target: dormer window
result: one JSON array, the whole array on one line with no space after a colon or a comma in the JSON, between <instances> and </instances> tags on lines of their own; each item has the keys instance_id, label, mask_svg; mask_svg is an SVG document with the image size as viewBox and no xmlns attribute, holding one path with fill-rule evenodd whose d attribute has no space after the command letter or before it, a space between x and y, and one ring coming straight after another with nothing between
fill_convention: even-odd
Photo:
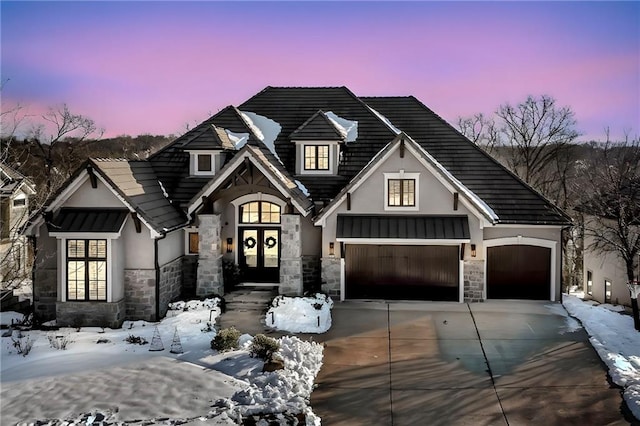
<instances>
[{"instance_id":1,"label":"dormer window","mask_svg":"<svg viewBox=\"0 0 640 426\"><path fill-rule=\"evenodd\" d=\"M190 155L190 176L213 176L220 167L220 151L212 151L194 150L192 151L188 151Z\"/></svg>"},{"instance_id":2,"label":"dormer window","mask_svg":"<svg viewBox=\"0 0 640 426\"><path fill-rule=\"evenodd\" d=\"M304 145L304 170L329 170L329 161L330 157L329 155L330 149L329 145Z\"/></svg>"}]
</instances>

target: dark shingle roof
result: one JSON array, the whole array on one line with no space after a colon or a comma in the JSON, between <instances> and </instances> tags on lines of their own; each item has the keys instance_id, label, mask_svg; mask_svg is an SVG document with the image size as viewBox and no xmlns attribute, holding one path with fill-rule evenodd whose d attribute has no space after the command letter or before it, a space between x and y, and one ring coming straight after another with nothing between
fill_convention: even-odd
<instances>
[{"instance_id":1,"label":"dark shingle roof","mask_svg":"<svg viewBox=\"0 0 640 426\"><path fill-rule=\"evenodd\" d=\"M318 111L293 132L288 138L292 140L309 141L343 141L345 138L323 111Z\"/></svg>"},{"instance_id":2,"label":"dark shingle roof","mask_svg":"<svg viewBox=\"0 0 640 426\"><path fill-rule=\"evenodd\" d=\"M445 239L466 240L470 239L470 234L467 216L443 216L421 215L354 215L338 214L337 219L337 238L375 238L398 239Z\"/></svg>"}]
</instances>

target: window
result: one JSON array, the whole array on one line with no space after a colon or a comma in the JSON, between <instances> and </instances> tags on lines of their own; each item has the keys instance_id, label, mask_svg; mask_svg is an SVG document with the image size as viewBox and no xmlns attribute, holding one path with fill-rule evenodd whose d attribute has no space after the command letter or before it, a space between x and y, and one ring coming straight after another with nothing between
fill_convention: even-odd
<instances>
[{"instance_id":1,"label":"window","mask_svg":"<svg viewBox=\"0 0 640 426\"><path fill-rule=\"evenodd\" d=\"M604 299L604 303L611 303L611 295L612 297L611 289L612 283L608 280L605 279L604 283L605 291Z\"/></svg>"},{"instance_id":2,"label":"window","mask_svg":"<svg viewBox=\"0 0 640 426\"><path fill-rule=\"evenodd\" d=\"M198 232L189 232L188 235L188 253L191 254L198 254L199 252L199 236Z\"/></svg>"},{"instance_id":3,"label":"window","mask_svg":"<svg viewBox=\"0 0 640 426\"><path fill-rule=\"evenodd\" d=\"M327 171L330 169L329 162L329 145L304 145L304 170L323 170Z\"/></svg>"},{"instance_id":4,"label":"window","mask_svg":"<svg viewBox=\"0 0 640 426\"><path fill-rule=\"evenodd\" d=\"M592 271L587 271L586 294L592 296L593 294L593 275Z\"/></svg>"},{"instance_id":5,"label":"window","mask_svg":"<svg viewBox=\"0 0 640 426\"><path fill-rule=\"evenodd\" d=\"M388 179L388 192L387 205L393 207L411 207L415 206L415 179Z\"/></svg>"},{"instance_id":6,"label":"window","mask_svg":"<svg viewBox=\"0 0 640 426\"><path fill-rule=\"evenodd\" d=\"M95 240L69 239L67 243L67 300L74 301L106 301L107 297L107 240Z\"/></svg>"},{"instance_id":7,"label":"window","mask_svg":"<svg viewBox=\"0 0 640 426\"><path fill-rule=\"evenodd\" d=\"M275 203L254 201L243 204L240 207L240 223L249 223L253 224L258 223L280 223L280 206Z\"/></svg>"},{"instance_id":8,"label":"window","mask_svg":"<svg viewBox=\"0 0 640 426\"><path fill-rule=\"evenodd\" d=\"M197 157L197 171L200 172L211 172L212 170L212 155L210 154L198 154Z\"/></svg>"},{"instance_id":9,"label":"window","mask_svg":"<svg viewBox=\"0 0 640 426\"><path fill-rule=\"evenodd\" d=\"M26 198L17 198L13 200L13 206L16 207L21 207L26 205Z\"/></svg>"},{"instance_id":10,"label":"window","mask_svg":"<svg viewBox=\"0 0 640 426\"><path fill-rule=\"evenodd\" d=\"M396 173L384 173L384 209L388 211L415 211L419 210L419 173L405 173L403 169Z\"/></svg>"}]
</instances>

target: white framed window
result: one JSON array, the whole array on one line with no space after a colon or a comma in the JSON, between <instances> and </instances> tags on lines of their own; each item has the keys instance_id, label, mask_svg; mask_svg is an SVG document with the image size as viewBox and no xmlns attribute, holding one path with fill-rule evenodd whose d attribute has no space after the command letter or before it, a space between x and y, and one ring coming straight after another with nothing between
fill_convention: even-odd
<instances>
[{"instance_id":1,"label":"white framed window","mask_svg":"<svg viewBox=\"0 0 640 426\"><path fill-rule=\"evenodd\" d=\"M587 270L586 288L586 292L588 296L593 296L593 272L589 270Z\"/></svg>"},{"instance_id":2,"label":"white framed window","mask_svg":"<svg viewBox=\"0 0 640 426\"><path fill-rule=\"evenodd\" d=\"M107 239L68 239L65 241L66 259L66 280L65 278L67 301L107 301Z\"/></svg>"},{"instance_id":3,"label":"white framed window","mask_svg":"<svg viewBox=\"0 0 640 426\"><path fill-rule=\"evenodd\" d=\"M26 195L24 194L18 194L13 200L13 207L26 207Z\"/></svg>"},{"instance_id":4,"label":"white framed window","mask_svg":"<svg viewBox=\"0 0 640 426\"><path fill-rule=\"evenodd\" d=\"M336 153L338 148L337 142L297 142L299 154L298 159L298 169L300 174L334 174Z\"/></svg>"},{"instance_id":5,"label":"white framed window","mask_svg":"<svg viewBox=\"0 0 640 426\"><path fill-rule=\"evenodd\" d=\"M216 172L219 153L215 151L188 151L190 155L190 175L195 176L213 176Z\"/></svg>"},{"instance_id":6,"label":"white framed window","mask_svg":"<svg viewBox=\"0 0 640 426\"><path fill-rule=\"evenodd\" d=\"M407 173L402 170L397 173L384 173L384 209L390 211L414 211L419 210L419 173Z\"/></svg>"}]
</instances>

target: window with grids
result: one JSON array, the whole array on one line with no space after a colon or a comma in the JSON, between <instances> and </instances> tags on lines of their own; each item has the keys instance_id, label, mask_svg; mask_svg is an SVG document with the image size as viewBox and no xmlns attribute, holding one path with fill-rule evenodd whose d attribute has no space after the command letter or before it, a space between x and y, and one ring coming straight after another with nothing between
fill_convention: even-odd
<instances>
[{"instance_id":1,"label":"window with grids","mask_svg":"<svg viewBox=\"0 0 640 426\"><path fill-rule=\"evenodd\" d=\"M329 170L329 145L304 145L304 170Z\"/></svg>"},{"instance_id":2,"label":"window with grids","mask_svg":"<svg viewBox=\"0 0 640 426\"><path fill-rule=\"evenodd\" d=\"M388 196L387 205L391 207L411 207L415 206L415 179L388 179Z\"/></svg>"},{"instance_id":3,"label":"window with grids","mask_svg":"<svg viewBox=\"0 0 640 426\"><path fill-rule=\"evenodd\" d=\"M253 224L262 223L280 223L280 206L276 204L268 202L262 202L257 201L246 203L240 206L240 219L241 223L249 223Z\"/></svg>"},{"instance_id":4,"label":"window with grids","mask_svg":"<svg viewBox=\"0 0 640 426\"><path fill-rule=\"evenodd\" d=\"M74 301L107 301L107 241L99 239L69 239L67 243L67 300Z\"/></svg>"}]
</instances>

